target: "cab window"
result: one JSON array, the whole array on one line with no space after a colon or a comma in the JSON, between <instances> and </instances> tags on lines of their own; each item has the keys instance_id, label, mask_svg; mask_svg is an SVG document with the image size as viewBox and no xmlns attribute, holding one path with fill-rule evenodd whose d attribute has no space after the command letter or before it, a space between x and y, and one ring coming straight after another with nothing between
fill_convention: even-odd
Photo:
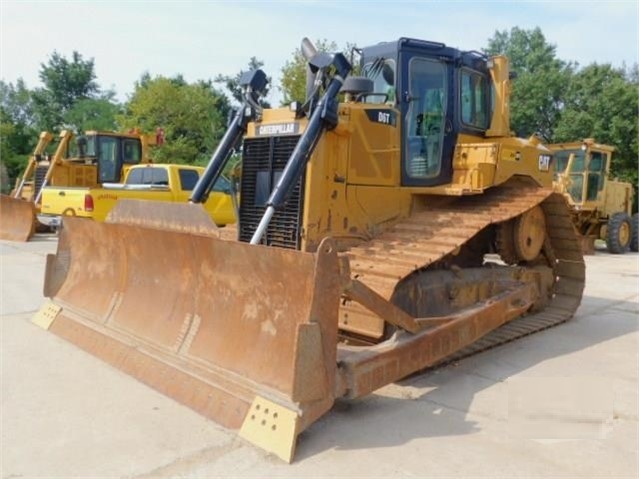
<instances>
[{"instance_id":1,"label":"cab window","mask_svg":"<svg viewBox=\"0 0 639 479\"><path fill-rule=\"evenodd\" d=\"M410 60L409 69L409 92L411 101L407 113L406 121L407 133L405 141L407 141L405 170L408 177L415 179L426 179L439 177L441 170L441 162L443 142L447 92L446 83L446 68L442 62L416 57Z\"/></svg>"},{"instance_id":2,"label":"cab window","mask_svg":"<svg viewBox=\"0 0 639 479\"><path fill-rule=\"evenodd\" d=\"M604 183L604 173L606 162L606 154L601 152L596 152L594 151L590 153L590 158L588 164L588 173L587 200L592 201L596 200L599 193L603 189Z\"/></svg>"},{"instance_id":3,"label":"cab window","mask_svg":"<svg viewBox=\"0 0 639 479\"><path fill-rule=\"evenodd\" d=\"M573 156L569 174L570 184L568 191L570 195L575 203L582 203L584 196L584 176L586 161L586 156L585 151L579 149L570 151Z\"/></svg>"},{"instance_id":4,"label":"cab window","mask_svg":"<svg viewBox=\"0 0 639 479\"><path fill-rule=\"evenodd\" d=\"M479 73L466 70L462 70L461 75L461 87L460 91L461 95L461 120L464 125L473 128L481 129L485 130L488 126L487 97L487 82L485 77Z\"/></svg>"},{"instance_id":5,"label":"cab window","mask_svg":"<svg viewBox=\"0 0 639 479\"><path fill-rule=\"evenodd\" d=\"M573 162L571 168L571 173L583 173L585 170L585 164L586 158L584 150L574 150L574 157Z\"/></svg>"},{"instance_id":6,"label":"cab window","mask_svg":"<svg viewBox=\"0 0 639 479\"><path fill-rule=\"evenodd\" d=\"M374 95L366 95L365 103L380 103L384 102L388 103L395 104L396 100L395 85L395 73L396 69L394 60L389 59L383 60L380 57L373 62L365 64L362 71L363 75L373 81L373 91Z\"/></svg>"},{"instance_id":7,"label":"cab window","mask_svg":"<svg viewBox=\"0 0 639 479\"><path fill-rule=\"evenodd\" d=\"M571 154L575 153L578 150L561 150L554 153L555 162L555 173L558 174L563 173L566 169Z\"/></svg>"},{"instance_id":8,"label":"cab window","mask_svg":"<svg viewBox=\"0 0 639 479\"><path fill-rule=\"evenodd\" d=\"M227 193L231 190L231 185L230 180L223 176L220 176L213 186L212 190L220 192Z\"/></svg>"},{"instance_id":9,"label":"cab window","mask_svg":"<svg viewBox=\"0 0 639 479\"><path fill-rule=\"evenodd\" d=\"M99 176L99 183L111 182L115 182L119 180L119 166L117 161L118 139L111 137L99 137L98 146Z\"/></svg>"},{"instance_id":10,"label":"cab window","mask_svg":"<svg viewBox=\"0 0 639 479\"><path fill-rule=\"evenodd\" d=\"M605 170L606 160L606 154L602 152L595 152L591 152L591 156L589 164L589 172L602 172Z\"/></svg>"},{"instance_id":11,"label":"cab window","mask_svg":"<svg viewBox=\"0 0 639 479\"><path fill-rule=\"evenodd\" d=\"M192 191L197 183L199 176L198 172L196 170L188 169L179 169L178 172L180 180L181 186L182 191Z\"/></svg>"},{"instance_id":12,"label":"cab window","mask_svg":"<svg viewBox=\"0 0 639 479\"><path fill-rule=\"evenodd\" d=\"M140 163L141 159L141 145L139 140L133 139L123 139L123 163L128 164L136 164Z\"/></svg>"},{"instance_id":13,"label":"cab window","mask_svg":"<svg viewBox=\"0 0 639 479\"><path fill-rule=\"evenodd\" d=\"M576 174L569 174L570 181L568 191L574 202L578 203L582 202L583 196L584 175L580 173Z\"/></svg>"},{"instance_id":14,"label":"cab window","mask_svg":"<svg viewBox=\"0 0 639 479\"><path fill-rule=\"evenodd\" d=\"M96 154L96 137L94 136L89 136L91 137L86 137L87 141L86 146L85 156L92 157L98 156Z\"/></svg>"}]
</instances>

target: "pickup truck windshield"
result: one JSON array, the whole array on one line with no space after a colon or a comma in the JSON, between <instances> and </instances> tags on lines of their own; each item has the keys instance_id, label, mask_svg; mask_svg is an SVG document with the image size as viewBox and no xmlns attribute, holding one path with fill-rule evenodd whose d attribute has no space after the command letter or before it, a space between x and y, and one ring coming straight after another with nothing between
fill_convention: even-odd
<instances>
[{"instance_id":1,"label":"pickup truck windshield","mask_svg":"<svg viewBox=\"0 0 639 479\"><path fill-rule=\"evenodd\" d=\"M137 169L132 169L127 176L125 183L129 185L168 185L169 183L167 170L160 168L139 168Z\"/></svg>"},{"instance_id":2,"label":"pickup truck windshield","mask_svg":"<svg viewBox=\"0 0 639 479\"><path fill-rule=\"evenodd\" d=\"M231 185L230 180L223 176L220 176L213 186L212 190L227 193L231 190Z\"/></svg>"},{"instance_id":3,"label":"pickup truck windshield","mask_svg":"<svg viewBox=\"0 0 639 479\"><path fill-rule=\"evenodd\" d=\"M181 185L181 189L184 191L192 191L197 183L199 176L198 171L190 169L178 169ZM230 192L230 181L223 176L220 176L211 190L226 193Z\"/></svg>"},{"instance_id":4,"label":"pickup truck windshield","mask_svg":"<svg viewBox=\"0 0 639 479\"><path fill-rule=\"evenodd\" d=\"M165 186L169 185L168 171L165 168L153 167L148 166L143 168L135 168L130 170L125 181L125 185L144 185ZM178 173L180 185L179 188L183 191L192 191L198 181L200 174L196 169L184 168L178 168ZM226 178L220 175L212 190L227 193L230 189L230 181Z\"/></svg>"}]
</instances>

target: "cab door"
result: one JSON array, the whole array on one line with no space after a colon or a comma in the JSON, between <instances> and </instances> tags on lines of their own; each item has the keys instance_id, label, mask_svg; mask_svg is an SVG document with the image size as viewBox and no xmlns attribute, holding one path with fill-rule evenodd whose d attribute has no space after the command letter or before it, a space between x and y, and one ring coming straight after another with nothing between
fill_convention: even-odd
<instances>
[{"instance_id":1,"label":"cab door","mask_svg":"<svg viewBox=\"0 0 639 479\"><path fill-rule=\"evenodd\" d=\"M402 52L400 63L402 69L400 77L403 81L400 86L402 94L399 99L402 119L403 140L402 145L402 185L411 186L434 186L451 182L453 172L452 161L457 134L453 127L454 100L453 71L452 63L446 59L431 57L410 52Z\"/></svg>"},{"instance_id":2,"label":"cab door","mask_svg":"<svg viewBox=\"0 0 639 479\"><path fill-rule=\"evenodd\" d=\"M604 188L606 171L606 167L609 161L608 156L606 153L599 151L592 151L591 149L588 159L586 189L585 201L590 202L596 202L600 193Z\"/></svg>"},{"instance_id":3,"label":"cab door","mask_svg":"<svg viewBox=\"0 0 639 479\"><path fill-rule=\"evenodd\" d=\"M99 184L114 182L118 182L120 178L120 173L122 166L120 151L120 141L118 137L104 136L97 136L97 143L98 177Z\"/></svg>"}]
</instances>

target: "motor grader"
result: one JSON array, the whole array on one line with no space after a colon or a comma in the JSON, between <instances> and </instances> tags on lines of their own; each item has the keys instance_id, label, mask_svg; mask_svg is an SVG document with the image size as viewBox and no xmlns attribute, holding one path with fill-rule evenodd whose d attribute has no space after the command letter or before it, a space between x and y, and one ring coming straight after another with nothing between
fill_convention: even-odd
<instances>
[{"instance_id":1,"label":"motor grader","mask_svg":"<svg viewBox=\"0 0 639 479\"><path fill-rule=\"evenodd\" d=\"M594 139L589 138L579 142L573 142L549 145L555 156L555 169L554 184L556 191L564 194L570 206L575 226L581 235L582 248L585 254L593 254L595 249L595 240L605 240L608 251L614 254L622 254L630 250L637 252L639 248L637 240L639 233L639 214L632 215L632 200L634 192L631 183L614 180L610 175L611 159L615 147L596 143Z\"/></svg>"},{"instance_id":2,"label":"motor grader","mask_svg":"<svg viewBox=\"0 0 639 479\"><path fill-rule=\"evenodd\" d=\"M15 187L11 195L0 195L0 210L1 216L0 239L16 241L28 241L38 227L44 227L37 220L37 215L40 211L42 190L46 186L55 186L74 187L78 186L93 187L103 183L120 181L123 171L130 165L149 162L149 146L162 142L161 134L141 134L137 129L126 133L120 133L101 131L89 131L77 138L77 156L70 155L73 145L74 133L63 129L55 142L54 135L48 132L42 132L35 148L21 177L17 179Z\"/></svg>"},{"instance_id":3,"label":"motor grader","mask_svg":"<svg viewBox=\"0 0 639 479\"><path fill-rule=\"evenodd\" d=\"M152 204L119 202L107 223L95 223L66 217L56 254L47 257L44 304L33 321L224 426L240 430L240 436L290 462L298 434L330 410L336 400L355 399L427 367L459 358L569 320L581 302L586 270L565 198L552 190L552 153L537 140L511 137L509 125L509 71L507 59L463 51L435 42L403 38L361 49L361 77L348 77L352 64L341 54L318 53L305 38L301 48L309 63L308 97L304 104L278 109L261 109L258 100L267 79L261 69L241 76L246 100L233 119L191 197L190 204L172 206L171 211ZM237 240L221 238L202 214L201 205L239 141L243 143Z\"/></svg>"}]
</instances>

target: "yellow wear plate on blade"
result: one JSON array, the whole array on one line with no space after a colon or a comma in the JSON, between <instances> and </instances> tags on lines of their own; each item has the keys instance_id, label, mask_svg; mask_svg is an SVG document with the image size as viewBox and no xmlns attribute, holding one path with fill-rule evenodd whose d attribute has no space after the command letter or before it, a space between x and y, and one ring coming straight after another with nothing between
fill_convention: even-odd
<instances>
[{"instance_id":1,"label":"yellow wear plate on blade","mask_svg":"<svg viewBox=\"0 0 639 479\"><path fill-rule=\"evenodd\" d=\"M168 231L127 224L94 222L76 218L66 218L56 254L47 260L46 278L55 278L46 290L55 304L63 308L48 329L224 426L237 429L243 424L256 397L265 398L297 416L290 447L294 447L295 436L330 408L334 402L337 338L337 316L340 294L339 269L336 251L331 242L326 240L314 254L221 240L208 235Z\"/></svg>"},{"instance_id":2,"label":"yellow wear plate on blade","mask_svg":"<svg viewBox=\"0 0 639 479\"><path fill-rule=\"evenodd\" d=\"M32 237L35 231L35 218L36 213L34 204L29 201L5 195L0 195L0 239L26 242Z\"/></svg>"},{"instance_id":3,"label":"yellow wear plate on blade","mask_svg":"<svg viewBox=\"0 0 639 479\"><path fill-rule=\"evenodd\" d=\"M34 317L32 318L32 322L37 325L46 330L48 329L59 313L62 308L51 301L46 301L41 307Z\"/></svg>"},{"instance_id":4,"label":"yellow wear plate on blade","mask_svg":"<svg viewBox=\"0 0 639 479\"><path fill-rule=\"evenodd\" d=\"M295 440L297 436L297 427L298 417L296 413L285 408L264 398L256 397L252 404L241 428L239 435L245 439L290 463L293 457L295 449Z\"/></svg>"}]
</instances>

